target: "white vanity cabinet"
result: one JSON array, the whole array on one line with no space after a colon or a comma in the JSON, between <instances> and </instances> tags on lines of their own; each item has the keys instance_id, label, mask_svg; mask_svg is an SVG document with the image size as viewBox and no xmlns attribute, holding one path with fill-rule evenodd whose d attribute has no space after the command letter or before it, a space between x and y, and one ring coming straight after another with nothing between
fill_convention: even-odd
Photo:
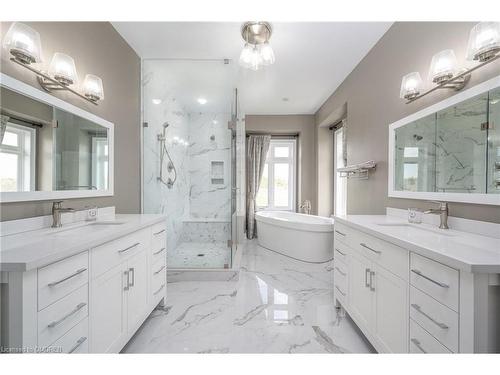
<instances>
[{"instance_id":1,"label":"white vanity cabinet","mask_svg":"<svg viewBox=\"0 0 500 375\"><path fill-rule=\"evenodd\" d=\"M379 353L459 353L498 352L500 340L498 317L498 307L500 303L500 280L497 274L470 272L455 268L431 258L432 253L424 255L416 253L411 243L404 247L405 242L397 241L398 245L375 236L375 232L364 231L344 220L335 220L334 258L334 296L337 305L344 308ZM377 220L382 221L383 217L368 217L359 221Z\"/></svg>"},{"instance_id":2,"label":"white vanity cabinet","mask_svg":"<svg viewBox=\"0 0 500 375\"><path fill-rule=\"evenodd\" d=\"M82 353L89 352L96 353L119 352L133 335L155 307L166 300L166 252L165 221L156 219L148 225L143 224L121 236L114 236L102 244L91 245L88 249L39 268L16 272L1 272L3 286L1 299L2 305L2 325L1 346L12 351ZM163 250L158 253L158 246Z\"/></svg>"}]
</instances>

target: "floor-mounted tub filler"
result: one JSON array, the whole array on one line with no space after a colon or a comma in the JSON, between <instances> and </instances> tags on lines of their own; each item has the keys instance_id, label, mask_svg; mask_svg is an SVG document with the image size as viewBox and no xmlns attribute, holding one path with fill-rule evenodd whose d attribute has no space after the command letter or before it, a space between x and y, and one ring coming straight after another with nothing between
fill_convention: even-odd
<instances>
[{"instance_id":1,"label":"floor-mounted tub filler","mask_svg":"<svg viewBox=\"0 0 500 375\"><path fill-rule=\"evenodd\" d=\"M258 242L260 246L264 247L295 259L307 262L318 263L330 261L333 257L333 245L334 221L330 218L283 211L261 211L256 214Z\"/></svg>"}]
</instances>

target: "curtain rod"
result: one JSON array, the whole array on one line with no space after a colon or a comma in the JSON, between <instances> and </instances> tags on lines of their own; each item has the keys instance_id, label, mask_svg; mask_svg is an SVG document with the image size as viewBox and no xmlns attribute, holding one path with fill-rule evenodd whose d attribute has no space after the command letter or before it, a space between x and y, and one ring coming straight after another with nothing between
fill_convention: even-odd
<instances>
[{"instance_id":1,"label":"curtain rod","mask_svg":"<svg viewBox=\"0 0 500 375\"><path fill-rule=\"evenodd\" d=\"M329 130L335 130L339 129L344 126L345 118L338 121L330 126L329 125Z\"/></svg>"},{"instance_id":2,"label":"curtain rod","mask_svg":"<svg viewBox=\"0 0 500 375\"><path fill-rule=\"evenodd\" d=\"M276 134L261 132L246 132L246 137L248 137L252 135L270 135L272 139L273 138L296 138L300 135L298 133L284 134Z\"/></svg>"}]
</instances>

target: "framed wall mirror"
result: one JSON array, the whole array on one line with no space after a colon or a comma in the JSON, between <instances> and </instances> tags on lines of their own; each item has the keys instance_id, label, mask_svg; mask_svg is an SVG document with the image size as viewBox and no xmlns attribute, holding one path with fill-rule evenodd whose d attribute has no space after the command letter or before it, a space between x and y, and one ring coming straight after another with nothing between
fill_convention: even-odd
<instances>
[{"instance_id":1,"label":"framed wall mirror","mask_svg":"<svg viewBox=\"0 0 500 375\"><path fill-rule=\"evenodd\" d=\"M500 76L498 76L391 124L389 128L389 169L388 192L389 197L424 199L481 204L500 205Z\"/></svg>"},{"instance_id":2,"label":"framed wall mirror","mask_svg":"<svg viewBox=\"0 0 500 375\"><path fill-rule=\"evenodd\" d=\"M113 183L114 167L114 125L107 121L64 101L4 74L0 73L0 192L1 202L13 202L106 196L112 196L114 191Z\"/></svg>"}]
</instances>

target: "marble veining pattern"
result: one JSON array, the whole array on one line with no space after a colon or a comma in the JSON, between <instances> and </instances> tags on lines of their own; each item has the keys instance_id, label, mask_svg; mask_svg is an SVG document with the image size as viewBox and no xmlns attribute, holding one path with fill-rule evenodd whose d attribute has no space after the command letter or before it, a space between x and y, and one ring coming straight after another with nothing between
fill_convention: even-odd
<instances>
[{"instance_id":1,"label":"marble veining pattern","mask_svg":"<svg viewBox=\"0 0 500 375\"><path fill-rule=\"evenodd\" d=\"M184 281L169 283L166 307L154 311L123 351L129 353L336 353L360 353L373 352L373 349L348 317L336 312L333 302L332 281L333 273L330 264L308 264L290 259L262 248L253 242L247 242L243 250L242 265L239 280L235 282L201 281Z\"/></svg>"},{"instance_id":2,"label":"marble veining pattern","mask_svg":"<svg viewBox=\"0 0 500 375\"><path fill-rule=\"evenodd\" d=\"M230 257L231 253L227 245L227 242L181 242L176 248L171 251L167 252L167 263L169 268L229 268L231 261Z\"/></svg>"}]
</instances>

